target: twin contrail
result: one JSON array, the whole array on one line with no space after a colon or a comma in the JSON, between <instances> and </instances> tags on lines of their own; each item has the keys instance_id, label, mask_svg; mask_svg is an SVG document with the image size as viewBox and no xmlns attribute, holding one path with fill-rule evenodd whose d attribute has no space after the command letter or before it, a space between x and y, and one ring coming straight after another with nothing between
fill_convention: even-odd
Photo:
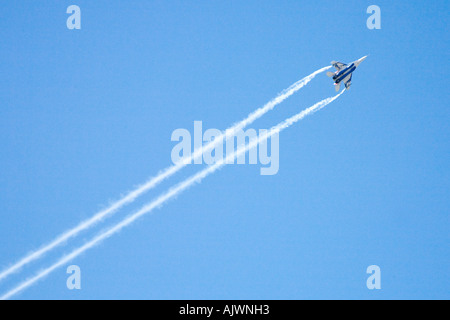
<instances>
[{"instance_id":1,"label":"twin contrail","mask_svg":"<svg viewBox=\"0 0 450 320\"><path fill-rule=\"evenodd\" d=\"M293 116L285 120L279 124L273 127L267 132L261 136L253 139L246 145L240 148L228 156L187 179L169 190L150 203L141 208L140 210L124 219L111 228L100 234L82 246L76 249L69 254L63 257L53 265L43 270L33 277L25 281L1 297L0 300L5 300L10 298L30 286L56 269L64 265L84 252L98 244L121 230L135 221L142 216L149 213L183 191L195 184L216 171L226 164L255 147L262 141L266 140L275 134L285 129L309 115L320 110L344 93L345 89L342 92L333 97L328 98L321 101Z\"/></svg>"},{"instance_id":2,"label":"twin contrail","mask_svg":"<svg viewBox=\"0 0 450 320\"><path fill-rule=\"evenodd\" d=\"M51 250L65 242L79 233L93 226L108 216L112 214L124 206L132 202L141 195L151 189L183 168L193 160L212 150L223 140L233 136L238 131L249 125L299 90L313 79L317 75L329 69L331 67L324 67L314 72L308 76L298 81L283 91L275 98L262 107L258 109L241 121L235 124L224 132L214 140L194 151L192 155L165 169L157 175L124 196L119 200L113 203L108 207L100 211L87 220L84 221L77 226L67 231L56 238L52 242L29 254L13 265L0 273L0 281L23 267L33 261L38 259Z\"/></svg>"}]
</instances>

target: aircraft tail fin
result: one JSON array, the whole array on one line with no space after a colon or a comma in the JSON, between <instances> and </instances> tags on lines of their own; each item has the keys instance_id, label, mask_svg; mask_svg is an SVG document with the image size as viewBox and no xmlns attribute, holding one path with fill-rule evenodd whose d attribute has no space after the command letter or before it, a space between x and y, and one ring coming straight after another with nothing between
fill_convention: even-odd
<instances>
[{"instance_id":1,"label":"aircraft tail fin","mask_svg":"<svg viewBox=\"0 0 450 320\"><path fill-rule=\"evenodd\" d=\"M336 73L330 72L325 73L327 74L327 76L332 78L335 74Z\"/></svg>"}]
</instances>

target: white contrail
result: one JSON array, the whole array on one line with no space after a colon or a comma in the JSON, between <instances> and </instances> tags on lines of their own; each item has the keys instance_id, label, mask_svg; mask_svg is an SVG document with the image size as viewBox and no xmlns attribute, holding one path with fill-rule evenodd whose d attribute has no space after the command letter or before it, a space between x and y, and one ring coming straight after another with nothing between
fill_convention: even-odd
<instances>
[{"instance_id":1,"label":"white contrail","mask_svg":"<svg viewBox=\"0 0 450 320\"><path fill-rule=\"evenodd\" d=\"M91 227L106 217L112 214L127 204L131 203L138 197L147 191L151 189L183 168L193 160L214 149L223 138L227 139L259 118L299 90L313 79L316 75L329 69L331 67L325 67L316 71L310 75L298 81L282 92L275 98L262 107L253 112L246 118L232 126L215 139L204 146L194 150L192 155L165 169L157 175L127 194L119 200L113 203L108 207L97 213L89 219L84 221L77 226L65 232L48 244L24 257L19 261L10 267L0 273L0 281L18 270L29 263L39 258L49 251L75 236L82 231Z\"/></svg>"},{"instance_id":2,"label":"white contrail","mask_svg":"<svg viewBox=\"0 0 450 320\"><path fill-rule=\"evenodd\" d=\"M320 110L344 93L345 89L342 92L333 97L325 99L306 109L292 117L287 119L271 129L265 134L257 138L252 139L248 145L242 147L217 163L208 167L182 182L150 203L106 231L97 236L71 253L63 257L53 265L43 270L35 276L25 281L1 297L0 300L5 300L12 297L52 272L56 269L64 265L87 250L93 247L135 221L142 216L149 213L186 189L213 173L226 164L255 147L261 142L269 138L274 134L279 132L285 129L309 115Z\"/></svg>"}]
</instances>

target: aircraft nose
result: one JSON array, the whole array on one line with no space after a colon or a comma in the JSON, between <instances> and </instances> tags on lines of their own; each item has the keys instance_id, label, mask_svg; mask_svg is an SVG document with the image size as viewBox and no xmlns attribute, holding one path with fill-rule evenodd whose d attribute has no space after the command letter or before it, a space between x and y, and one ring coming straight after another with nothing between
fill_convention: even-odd
<instances>
[{"instance_id":1,"label":"aircraft nose","mask_svg":"<svg viewBox=\"0 0 450 320\"><path fill-rule=\"evenodd\" d=\"M368 56L364 56L366 57L363 57L355 62L355 65L358 66L359 66L360 63L365 60Z\"/></svg>"}]
</instances>

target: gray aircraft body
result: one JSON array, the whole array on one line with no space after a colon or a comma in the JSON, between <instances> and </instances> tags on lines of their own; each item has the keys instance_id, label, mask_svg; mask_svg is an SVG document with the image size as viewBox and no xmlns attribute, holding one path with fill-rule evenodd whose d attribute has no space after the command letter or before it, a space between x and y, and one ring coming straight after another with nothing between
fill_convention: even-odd
<instances>
[{"instance_id":1,"label":"gray aircraft body","mask_svg":"<svg viewBox=\"0 0 450 320\"><path fill-rule=\"evenodd\" d=\"M327 75L333 79L335 83L334 84L337 92L339 91L341 83L343 82L347 90L350 87L353 73L362 61L363 61L368 57L366 56L348 65L340 62L334 61L330 63L338 70L335 73L331 72L327 72Z\"/></svg>"}]
</instances>

